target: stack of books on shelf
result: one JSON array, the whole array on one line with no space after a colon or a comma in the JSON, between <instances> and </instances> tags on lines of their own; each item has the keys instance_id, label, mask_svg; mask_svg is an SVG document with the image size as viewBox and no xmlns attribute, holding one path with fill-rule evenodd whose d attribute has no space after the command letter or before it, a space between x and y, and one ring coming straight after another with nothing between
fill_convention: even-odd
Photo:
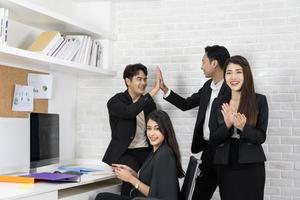
<instances>
[{"instance_id":1,"label":"stack of books on shelf","mask_svg":"<svg viewBox=\"0 0 300 200\"><path fill-rule=\"evenodd\" d=\"M97 67L102 67L101 62L102 64L102 55L103 49L102 45L100 41L94 40L89 36L85 35L62 35L57 31L47 31L40 34L36 40L31 44L28 50L32 51L39 52L45 55L57 58L76 62Z\"/></svg>"},{"instance_id":2,"label":"stack of books on shelf","mask_svg":"<svg viewBox=\"0 0 300 200\"><path fill-rule=\"evenodd\" d=\"M4 8L0 8L0 18L1 22L0 26L1 24L0 31L0 44L2 45L6 45L7 43L8 26L8 20L9 10Z\"/></svg>"}]
</instances>

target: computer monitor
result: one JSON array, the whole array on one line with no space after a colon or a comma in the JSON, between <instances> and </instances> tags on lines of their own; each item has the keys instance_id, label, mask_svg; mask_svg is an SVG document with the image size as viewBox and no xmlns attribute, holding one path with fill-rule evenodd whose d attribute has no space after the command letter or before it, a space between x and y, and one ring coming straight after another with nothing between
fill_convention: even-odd
<instances>
[{"instance_id":1,"label":"computer monitor","mask_svg":"<svg viewBox=\"0 0 300 200\"><path fill-rule=\"evenodd\" d=\"M31 171L39 167L57 163L59 162L59 114L39 113L30 113L30 167Z\"/></svg>"}]
</instances>

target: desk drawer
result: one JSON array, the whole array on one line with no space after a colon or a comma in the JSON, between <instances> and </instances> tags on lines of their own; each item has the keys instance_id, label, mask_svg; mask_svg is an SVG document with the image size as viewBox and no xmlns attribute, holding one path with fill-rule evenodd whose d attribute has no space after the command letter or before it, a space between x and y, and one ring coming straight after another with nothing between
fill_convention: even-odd
<instances>
[{"instance_id":1,"label":"desk drawer","mask_svg":"<svg viewBox=\"0 0 300 200\"><path fill-rule=\"evenodd\" d=\"M52 191L54 192L48 192L40 194L29 196L24 198L16 199L19 200L58 200L58 192L56 191Z\"/></svg>"},{"instance_id":2,"label":"desk drawer","mask_svg":"<svg viewBox=\"0 0 300 200\"><path fill-rule=\"evenodd\" d=\"M61 190L58 191L58 199L61 200L88 200L90 199L98 193L101 192L107 192L120 193L121 187L121 183L120 181L116 179L111 179L113 180L109 180L98 182L88 184L70 188Z\"/></svg>"}]
</instances>

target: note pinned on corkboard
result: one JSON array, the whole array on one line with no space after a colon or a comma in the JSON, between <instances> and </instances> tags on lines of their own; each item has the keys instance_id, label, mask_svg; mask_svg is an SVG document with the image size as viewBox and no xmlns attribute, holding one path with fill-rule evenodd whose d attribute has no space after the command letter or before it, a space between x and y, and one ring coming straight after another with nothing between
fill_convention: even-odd
<instances>
[{"instance_id":1,"label":"note pinned on corkboard","mask_svg":"<svg viewBox=\"0 0 300 200\"><path fill-rule=\"evenodd\" d=\"M12 111L12 104L14 93L15 84L26 85L27 85L27 77L28 73L32 73L45 74L40 72L23 69L12 67L0 65L0 117L14 117L27 118L29 112L26 112ZM48 99L34 99L34 112L38 112L47 113L48 111Z\"/></svg>"}]
</instances>

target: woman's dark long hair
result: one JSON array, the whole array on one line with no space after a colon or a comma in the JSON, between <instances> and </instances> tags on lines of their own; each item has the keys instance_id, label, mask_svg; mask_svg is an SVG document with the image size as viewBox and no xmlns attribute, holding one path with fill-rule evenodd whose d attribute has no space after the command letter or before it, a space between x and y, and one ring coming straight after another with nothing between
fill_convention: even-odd
<instances>
[{"instance_id":1,"label":"woman's dark long hair","mask_svg":"<svg viewBox=\"0 0 300 200\"><path fill-rule=\"evenodd\" d=\"M175 155L177 170L177 175L180 179L181 178L184 176L184 170L182 169L181 158L181 157L177 140L175 134L173 126L169 116L167 113L161 110L157 110L152 112L148 115L147 123L149 119L150 119L156 122L158 126L160 131L163 135L165 139L165 141L171 149Z\"/></svg>"},{"instance_id":2,"label":"woman's dark long hair","mask_svg":"<svg viewBox=\"0 0 300 200\"><path fill-rule=\"evenodd\" d=\"M241 88L241 96L238 111L239 112L243 114L247 117L247 122L252 125L256 127L257 117L257 113L258 115L257 109L256 98L253 78L249 63L248 62L245 58L239 55L238 55L230 57L227 61L226 60L224 71L224 78L225 76L226 70L228 66L230 63L235 64L241 66L241 67L243 71L244 80L243 84Z\"/></svg>"}]
</instances>

